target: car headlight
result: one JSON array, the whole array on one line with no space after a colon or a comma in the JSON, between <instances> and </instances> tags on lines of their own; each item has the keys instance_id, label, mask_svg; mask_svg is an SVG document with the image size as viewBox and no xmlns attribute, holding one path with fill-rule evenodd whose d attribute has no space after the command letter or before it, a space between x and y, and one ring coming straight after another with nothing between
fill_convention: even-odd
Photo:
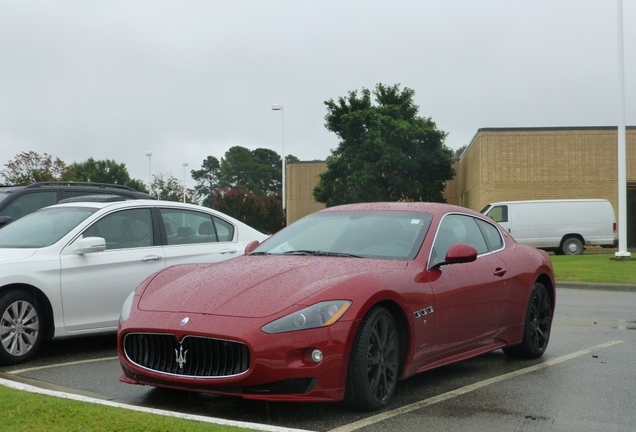
<instances>
[{"instance_id":1,"label":"car headlight","mask_svg":"<svg viewBox=\"0 0 636 432\"><path fill-rule=\"evenodd\" d=\"M329 326L337 322L351 306L352 302L347 300L335 300L331 301L327 301L315 304L276 320L267 324L260 329L264 332L272 334L297 331Z\"/></svg>"},{"instance_id":2,"label":"car headlight","mask_svg":"<svg viewBox=\"0 0 636 432\"><path fill-rule=\"evenodd\" d=\"M122 322L126 321L129 317L131 312L134 298L135 294L135 291L132 291L126 299L122 307L120 318Z\"/></svg>"}]
</instances>

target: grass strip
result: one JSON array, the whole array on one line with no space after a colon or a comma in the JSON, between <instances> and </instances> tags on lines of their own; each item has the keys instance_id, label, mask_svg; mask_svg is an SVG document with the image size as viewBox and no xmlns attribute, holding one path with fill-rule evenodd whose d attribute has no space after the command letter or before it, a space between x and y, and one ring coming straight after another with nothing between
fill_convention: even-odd
<instances>
[{"instance_id":1,"label":"grass strip","mask_svg":"<svg viewBox=\"0 0 636 432\"><path fill-rule=\"evenodd\" d=\"M188 420L129 410L26 392L0 385L0 430L4 432L21 431L45 431L49 432L75 431L90 432L94 431L123 432L229 432L252 431L247 429Z\"/></svg>"},{"instance_id":2,"label":"grass strip","mask_svg":"<svg viewBox=\"0 0 636 432\"><path fill-rule=\"evenodd\" d=\"M615 254L611 253L585 254L579 255L549 255L553 264L556 281L577 282L602 283L629 284L636 284L636 259L631 259L613 260Z\"/></svg>"}]
</instances>

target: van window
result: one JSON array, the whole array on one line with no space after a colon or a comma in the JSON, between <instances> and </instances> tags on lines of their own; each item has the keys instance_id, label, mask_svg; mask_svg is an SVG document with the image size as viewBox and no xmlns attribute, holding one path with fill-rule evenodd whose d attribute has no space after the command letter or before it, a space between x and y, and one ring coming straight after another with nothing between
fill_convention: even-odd
<instances>
[{"instance_id":1,"label":"van window","mask_svg":"<svg viewBox=\"0 0 636 432\"><path fill-rule=\"evenodd\" d=\"M487 215L495 221L498 222L508 222L508 206L506 205L502 205L500 206L495 206L489 211Z\"/></svg>"}]
</instances>

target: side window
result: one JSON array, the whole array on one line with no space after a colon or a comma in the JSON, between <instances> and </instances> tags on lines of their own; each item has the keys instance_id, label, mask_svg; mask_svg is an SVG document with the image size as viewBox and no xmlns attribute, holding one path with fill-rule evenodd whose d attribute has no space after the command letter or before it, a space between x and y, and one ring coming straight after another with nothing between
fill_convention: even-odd
<instances>
[{"instance_id":1,"label":"side window","mask_svg":"<svg viewBox=\"0 0 636 432\"><path fill-rule=\"evenodd\" d=\"M83 237L103 237L106 242L106 250L153 246L153 231L151 214L150 209L131 209L109 214L97 221L84 231Z\"/></svg>"},{"instance_id":2,"label":"side window","mask_svg":"<svg viewBox=\"0 0 636 432\"><path fill-rule=\"evenodd\" d=\"M496 206L491 209L488 213L487 216L488 216L497 222L508 222L508 206L504 205L500 206Z\"/></svg>"},{"instance_id":3,"label":"side window","mask_svg":"<svg viewBox=\"0 0 636 432\"><path fill-rule=\"evenodd\" d=\"M213 216L214 225L218 234L218 242L229 242L233 240L234 234L234 226L231 224L219 218Z\"/></svg>"},{"instance_id":4,"label":"side window","mask_svg":"<svg viewBox=\"0 0 636 432\"><path fill-rule=\"evenodd\" d=\"M489 245L489 250L493 251L501 249L504 245L503 240L499 231L496 227L485 221L477 219L477 223L484 233L486 238Z\"/></svg>"},{"instance_id":5,"label":"side window","mask_svg":"<svg viewBox=\"0 0 636 432\"><path fill-rule=\"evenodd\" d=\"M457 243L463 243L471 245L476 248L478 254L482 254L488 251L488 247L482 234L474 218L469 216L456 214L450 214L443 218L438 230L433 247L433 253L438 262L444 259L451 246Z\"/></svg>"},{"instance_id":6,"label":"side window","mask_svg":"<svg viewBox=\"0 0 636 432\"><path fill-rule=\"evenodd\" d=\"M231 241L234 234L234 227L230 224L209 214L201 212L186 210L164 208L159 210L165 227L168 245L206 243Z\"/></svg>"},{"instance_id":7,"label":"side window","mask_svg":"<svg viewBox=\"0 0 636 432\"><path fill-rule=\"evenodd\" d=\"M16 199L0 212L0 216L8 216L14 219L17 219L44 207L58 203L57 202L57 191L43 191L41 192L37 192L25 194Z\"/></svg>"}]
</instances>

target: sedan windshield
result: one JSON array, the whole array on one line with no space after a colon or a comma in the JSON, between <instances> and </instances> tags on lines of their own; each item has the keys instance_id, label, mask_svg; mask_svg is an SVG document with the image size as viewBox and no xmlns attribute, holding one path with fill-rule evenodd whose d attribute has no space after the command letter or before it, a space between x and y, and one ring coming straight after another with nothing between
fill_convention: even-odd
<instances>
[{"instance_id":1,"label":"sedan windshield","mask_svg":"<svg viewBox=\"0 0 636 432\"><path fill-rule=\"evenodd\" d=\"M300 220L276 234L255 249L251 255L266 255L275 254L354 257L399 260L413 260L418 253L432 218L429 214L414 212L379 211L316 212Z\"/></svg>"},{"instance_id":2,"label":"sedan windshield","mask_svg":"<svg viewBox=\"0 0 636 432\"><path fill-rule=\"evenodd\" d=\"M39 248L49 246L55 243L80 223L97 210L96 208L78 207L57 207L55 208L44 208L21 218L5 226L0 229L0 248Z\"/></svg>"}]
</instances>

